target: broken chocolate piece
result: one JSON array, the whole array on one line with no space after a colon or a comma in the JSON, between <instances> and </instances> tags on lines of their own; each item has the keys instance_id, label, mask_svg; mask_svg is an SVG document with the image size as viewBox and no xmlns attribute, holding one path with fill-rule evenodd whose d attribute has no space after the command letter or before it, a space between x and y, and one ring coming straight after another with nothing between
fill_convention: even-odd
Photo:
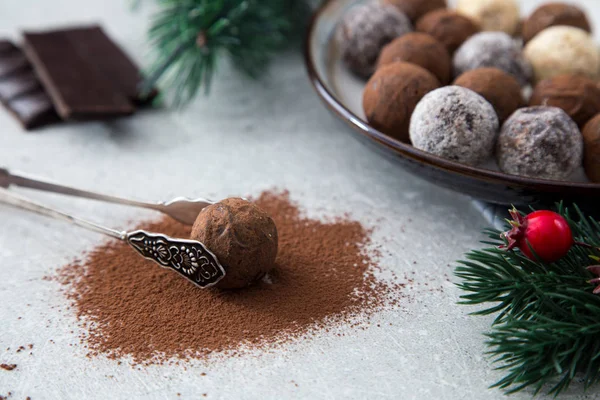
<instances>
[{"instance_id":1,"label":"broken chocolate piece","mask_svg":"<svg viewBox=\"0 0 600 400\"><path fill-rule=\"evenodd\" d=\"M22 51L11 42L6 40L0 40L0 101L7 109L21 124L27 130L55 122L59 120L52 103L42 87L38 79Z\"/></svg>"},{"instance_id":2,"label":"broken chocolate piece","mask_svg":"<svg viewBox=\"0 0 600 400\"><path fill-rule=\"evenodd\" d=\"M31 69L28 69L24 71L0 80L0 101L7 102L18 97L41 89L41 85L37 77Z\"/></svg>"},{"instance_id":3,"label":"broken chocolate piece","mask_svg":"<svg viewBox=\"0 0 600 400\"><path fill-rule=\"evenodd\" d=\"M149 104L157 94L156 90L152 91L148 96L142 96L139 87L143 80L140 70L122 49L112 40L107 35L100 26L90 26L88 27L81 27L71 28L64 31L71 43L82 56L102 73L122 92L133 102L137 105Z\"/></svg>"},{"instance_id":4,"label":"broken chocolate piece","mask_svg":"<svg viewBox=\"0 0 600 400\"><path fill-rule=\"evenodd\" d=\"M0 76L5 77L9 76L9 75L23 70L30 67L29 63L27 59L23 53L19 51L12 51L6 53L2 55L2 59L0 61Z\"/></svg>"},{"instance_id":5,"label":"broken chocolate piece","mask_svg":"<svg viewBox=\"0 0 600 400\"><path fill-rule=\"evenodd\" d=\"M24 128L29 130L37 127L59 121L59 118L50 99L45 92L40 89L39 91L27 94L19 97L7 103L6 107L22 124Z\"/></svg>"},{"instance_id":6,"label":"broken chocolate piece","mask_svg":"<svg viewBox=\"0 0 600 400\"><path fill-rule=\"evenodd\" d=\"M67 31L53 31L38 33L28 32L24 33L24 49L43 85L50 97L59 115L64 119L81 119L102 118L127 115L134 113L134 106L124 93L80 52L70 39Z\"/></svg>"}]
</instances>

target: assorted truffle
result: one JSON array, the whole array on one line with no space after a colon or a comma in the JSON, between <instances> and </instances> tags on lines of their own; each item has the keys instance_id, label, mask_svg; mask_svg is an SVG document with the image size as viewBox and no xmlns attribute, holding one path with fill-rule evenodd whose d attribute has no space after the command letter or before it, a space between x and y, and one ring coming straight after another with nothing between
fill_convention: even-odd
<instances>
[{"instance_id":1,"label":"assorted truffle","mask_svg":"<svg viewBox=\"0 0 600 400\"><path fill-rule=\"evenodd\" d=\"M417 148L447 159L470 165L477 165L491 157L499 126L499 121L493 108L483 97L468 89L456 86L448 86L436 90L426 95L416 107L412 116L410 126L410 138L413 145Z\"/></svg>"},{"instance_id":2,"label":"assorted truffle","mask_svg":"<svg viewBox=\"0 0 600 400\"><path fill-rule=\"evenodd\" d=\"M373 73L381 49L395 38L412 31L412 25L407 16L395 7L375 2L355 6L348 11L339 25L336 34L341 50L343 60L350 70L360 76L367 78Z\"/></svg>"},{"instance_id":3,"label":"assorted truffle","mask_svg":"<svg viewBox=\"0 0 600 400\"><path fill-rule=\"evenodd\" d=\"M480 27L482 31L495 31L504 32L512 36L517 30L521 20L519 7L516 0L458 0L456 8L458 12L473 19Z\"/></svg>"},{"instance_id":4,"label":"assorted truffle","mask_svg":"<svg viewBox=\"0 0 600 400\"><path fill-rule=\"evenodd\" d=\"M444 9L447 7L446 0L382 0L386 4L392 5L408 16L411 21L415 22L424 15L432 11L439 9Z\"/></svg>"},{"instance_id":5,"label":"assorted truffle","mask_svg":"<svg viewBox=\"0 0 600 400\"><path fill-rule=\"evenodd\" d=\"M449 54L444 45L428 34L414 32L407 34L394 40L383 49L379 58L378 64L378 68L391 63L401 61L417 65L423 67L437 77L442 84L448 84L451 78L451 59Z\"/></svg>"},{"instance_id":6,"label":"assorted truffle","mask_svg":"<svg viewBox=\"0 0 600 400\"><path fill-rule=\"evenodd\" d=\"M598 114L587 123L583 130L584 148L585 146L584 164L585 170L588 177L592 182L600 183L600 114Z\"/></svg>"},{"instance_id":7,"label":"assorted truffle","mask_svg":"<svg viewBox=\"0 0 600 400\"><path fill-rule=\"evenodd\" d=\"M521 87L516 79L512 76L496 68L479 68L464 73L455 80L454 85L464 87L477 93L487 100L494 108L499 119L500 123L504 122L510 115L520 107L524 105L524 100L522 94Z\"/></svg>"},{"instance_id":8,"label":"assorted truffle","mask_svg":"<svg viewBox=\"0 0 600 400\"><path fill-rule=\"evenodd\" d=\"M593 117L600 112L600 88L596 82L584 76L570 75L559 75L552 78L546 79L537 84L530 100L530 106L540 105L558 107L565 111L581 128Z\"/></svg>"},{"instance_id":9,"label":"assorted truffle","mask_svg":"<svg viewBox=\"0 0 600 400\"><path fill-rule=\"evenodd\" d=\"M515 77L522 86L527 85L531 78L532 72L531 66L527 60L523 57L522 48L512 37L505 33L501 32L481 32L468 39L455 53L453 62L455 75L458 76L470 70L486 67L490 67L497 68Z\"/></svg>"},{"instance_id":10,"label":"assorted truffle","mask_svg":"<svg viewBox=\"0 0 600 400\"><path fill-rule=\"evenodd\" d=\"M554 26L570 26L578 28L588 32L592 31L591 26L584 11L577 6L566 3L554 2L541 5L524 21L522 35L524 41L527 42L534 38L539 33L545 29Z\"/></svg>"},{"instance_id":11,"label":"assorted truffle","mask_svg":"<svg viewBox=\"0 0 600 400\"><path fill-rule=\"evenodd\" d=\"M260 279L274 267L278 248L278 236L277 229L273 220L268 214L247 200L236 198L231 198L209 206L202 210L198 216L192 229L191 239L201 241L210 251L214 253L224 268L227 275L215 285L222 289L236 289L245 287Z\"/></svg>"},{"instance_id":12,"label":"assorted truffle","mask_svg":"<svg viewBox=\"0 0 600 400\"><path fill-rule=\"evenodd\" d=\"M454 11L445 9L441 9L429 13L424 16L417 22L416 27L417 31L429 34L445 45L451 55L470 37L479 32L479 28L477 24L469 18Z\"/></svg>"},{"instance_id":13,"label":"assorted truffle","mask_svg":"<svg viewBox=\"0 0 600 400\"><path fill-rule=\"evenodd\" d=\"M561 2L552 2L541 5L525 18L521 17L517 0L455 0L455 10L447 9L447 0L370 0L372 2L350 8L337 28L337 39L343 60L350 70L368 80L363 92L362 104L366 119L372 127L394 138L441 157L469 165L477 165L494 156L501 170L511 174L561 180L569 178L583 163L584 141L585 136L585 167L590 180L599 181L600 91L600 50L591 36L592 27L586 13L577 6Z\"/></svg>"},{"instance_id":14,"label":"assorted truffle","mask_svg":"<svg viewBox=\"0 0 600 400\"><path fill-rule=\"evenodd\" d=\"M591 35L582 29L566 26L555 26L546 29L534 37L525 47L524 54L533 67L535 79L537 82L560 74L582 75L597 80L600 67L600 55L599 50Z\"/></svg>"},{"instance_id":15,"label":"assorted truffle","mask_svg":"<svg viewBox=\"0 0 600 400\"><path fill-rule=\"evenodd\" d=\"M496 150L496 155L499 166L502 171L511 174L530 177L558 180L566 180L581 166L583 159L584 144L582 135L574 121L561 109L555 107L537 106L517 110L504 124L499 135Z\"/></svg>"},{"instance_id":16,"label":"assorted truffle","mask_svg":"<svg viewBox=\"0 0 600 400\"><path fill-rule=\"evenodd\" d=\"M363 95L363 108L368 122L377 129L401 141L408 142L409 138L409 125L411 116L416 105L426 94L440 86L438 79L428 71L421 67L412 64L401 62L396 62L379 68L366 85Z\"/></svg>"}]
</instances>

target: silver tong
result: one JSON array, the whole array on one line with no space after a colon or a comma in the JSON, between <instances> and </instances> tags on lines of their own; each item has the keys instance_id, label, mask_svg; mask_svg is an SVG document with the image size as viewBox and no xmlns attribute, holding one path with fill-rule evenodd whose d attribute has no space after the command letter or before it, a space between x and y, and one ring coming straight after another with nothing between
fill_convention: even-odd
<instances>
[{"instance_id":1,"label":"silver tong","mask_svg":"<svg viewBox=\"0 0 600 400\"><path fill-rule=\"evenodd\" d=\"M201 210L214 203L204 199L193 200L181 197L176 198L168 202L148 203L78 189L21 174L13 173L6 169L0 167L0 203L71 223L77 226L121 240L127 243L142 256L157 263L162 267L172 269L199 287L204 288L213 286L225 276L225 271L215 255L200 242L186 239L172 238L162 234L138 230L131 232L114 230L38 203L8 190L9 186L16 186L118 204L145 208L161 212L187 225L192 225Z\"/></svg>"}]
</instances>

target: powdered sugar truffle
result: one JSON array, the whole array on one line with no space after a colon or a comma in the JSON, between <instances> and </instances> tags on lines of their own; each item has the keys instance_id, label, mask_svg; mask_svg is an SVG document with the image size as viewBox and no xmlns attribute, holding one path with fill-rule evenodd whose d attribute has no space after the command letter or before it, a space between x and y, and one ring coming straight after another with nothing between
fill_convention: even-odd
<instances>
[{"instance_id":1,"label":"powdered sugar truffle","mask_svg":"<svg viewBox=\"0 0 600 400\"><path fill-rule=\"evenodd\" d=\"M410 138L413 145L417 148L444 158L470 165L477 165L491 157L499 127L498 117L492 105L481 96L473 91L462 87L454 86L447 86L431 92L420 101L413 113L410 124Z\"/></svg>"},{"instance_id":2,"label":"powdered sugar truffle","mask_svg":"<svg viewBox=\"0 0 600 400\"><path fill-rule=\"evenodd\" d=\"M531 79L532 75L532 69L531 64L527 61L523 55L522 46L506 33L500 32L482 32L472 36L459 48L455 54L453 62L456 77L470 70L486 67L492 67L497 68L515 77L519 82L523 86L527 85Z\"/></svg>"},{"instance_id":3,"label":"powdered sugar truffle","mask_svg":"<svg viewBox=\"0 0 600 400\"><path fill-rule=\"evenodd\" d=\"M496 152L499 166L501 170L509 174L557 180L564 180L568 178L582 165L584 148L583 138L575 122L560 108L543 106L537 106L517 110L505 123L499 135Z\"/></svg>"},{"instance_id":4,"label":"powdered sugar truffle","mask_svg":"<svg viewBox=\"0 0 600 400\"><path fill-rule=\"evenodd\" d=\"M360 76L367 78L374 72L377 59L382 48L396 38L412 31L413 27L408 17L398 9L391 5L382 4L378 2L371 2L366 4L358 5L350 9L346 14L337 29L337 41L341 47L342 59L349 69Z\"/></svg>"}]
</instances>

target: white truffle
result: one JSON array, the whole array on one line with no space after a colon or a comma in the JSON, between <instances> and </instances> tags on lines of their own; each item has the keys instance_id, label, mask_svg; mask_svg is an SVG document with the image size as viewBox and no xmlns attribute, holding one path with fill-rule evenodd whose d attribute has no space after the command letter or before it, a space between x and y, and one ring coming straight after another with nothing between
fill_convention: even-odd
<instances>
[{"instance_id":1,"label":"white truffle","mask_svg":"<svg viewBox=\"0 0 600 400\"><path fill-rule=\"evenodd\" d=\"M516 0L459 0L457 4L456 10L460 13L472 19L479 24L482 31L499 31L504 32L510 35L514 35L518 28L520 21L520 13L519 6Z\"/></svg>"},{"instance_id":2,"label":"white truffle","mask_svg":"<svg viewBox=\"0 0 600 400\"><path fill-rule=\"evenodd\" d=\"M426 95L418 104L412 115L410 123L410 138L413 145L417 148L444 158L470 165L477 165L491 157L499 127L498 117L492 105L475 92L465 88L456 86L448 86L433 91Z\"/></svg>"},{"instance_id":3,"label":"white truffle","mask_svg":"<svg viewBox=\"0 0 600 400\"><path fill-rule=\"evenodd\" d=\"M396 38L414 30L408 17L397 8L391 5L382 4L377 2L370 2L366 4L354 6L345 14L336 31L337 41L341 49L343 61L351 71L362 77L367 78L374 72L377 60L382 48Z\"/></svg>"},{"instance_id":4,"label":"white truffle","mask_svg":"<svg viewBox=\"0 0 600 400\"><path fill-rule=\"evenodd\" d=\"M500 170L510 174L547 179L564 180L570 177L583 162L584 145L583 137L574 121L561 108L542 106L518 109L506 122L502 128L497 142L496 155Z\"/></svg>"},{"instance_id":5,"label":"white truffle","mask_svg":"<svg viewBox=\"0 0 600 400\"><path fill-rule=\"evenodd\" d=\"M533 67L535 80L539 81L562 74L583 75L594 79L598 78L600 67L600 53L594 40L590 34L579 28L564 26L554 26L544 30L529 41L524 50L524 55Z\"/></svg>"},{"instance_id":6,"label":"white truffle","mask_svg":"<svg viewBox=\"0 0 600 400\"><path fill-rule=\"evenodd\" d=\"M524 58L521 45L515 41L512 37L505 33L501 32L482 32L474 35L462 44L455 54L453 59L453 63L455 76L459 76L466 72L474 69L490 67L499 69L515 77L522 86L526 86L531 79L532 73L532 68L528 61Z\"/></svg>"}]
</instances>

